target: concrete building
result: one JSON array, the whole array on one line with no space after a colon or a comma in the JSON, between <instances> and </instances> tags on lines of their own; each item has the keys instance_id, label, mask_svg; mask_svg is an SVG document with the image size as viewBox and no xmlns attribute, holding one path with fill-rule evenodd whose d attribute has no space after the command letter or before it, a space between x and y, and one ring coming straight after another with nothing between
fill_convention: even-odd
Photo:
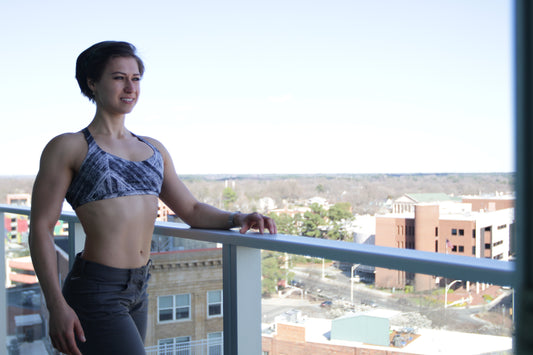
<instances>
[{"instance_id":1,"label":"concrete building","mask_svg":"<svg viewBox=\"0 0 533 355\"><path fill-rule=\"evenodd\" d=\"M375 244L381 246L420 250L425 251L470 256L480 258L490 258L508 261L512 257L514 250L514 197L478 198L470 197L459 200L430 194L414 200L411 195L406 195L399 199L393 210L398 212L376 217L376 231ZM375 281L377 287L394 288L402 288L408 285L413 285L419 291L433 289L436 278L422 274L414 275L404 271L376 268ZM426 202L433 196L437 201Z\"/></svg>"}]
</instances>

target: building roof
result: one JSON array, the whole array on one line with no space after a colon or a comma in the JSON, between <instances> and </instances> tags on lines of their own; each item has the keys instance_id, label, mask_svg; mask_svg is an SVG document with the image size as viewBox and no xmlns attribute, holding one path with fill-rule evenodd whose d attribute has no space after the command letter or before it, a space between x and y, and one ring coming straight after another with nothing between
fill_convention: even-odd
<instances>
[{"instance_id":1,"label":"building roof","mask_svg":"<svg viewBox=\"0 0 533 355\"><path fill-rule=\"evenodd\" d=\"M416 332L419 336L403 348L398 348L390 346L385 346L373 345L355 341L339 340L330 339L330 333L332 324L332 320L315 318L306 318L304 322L300 323L291 323L296 326L300 326L305 328L305 341L319 343L332 344L385 351L399 351L403 353L426 355L429 354L479 354L505 352L510 352L512 349L512 337L498 336L460 332L437 329L417 329ZM262 336L268 336L264 332Z\"/></svg>"},{"instance_id":2,"label":"building roof","mask_svg":"<svg viewBox=\"0 0 533 355\"><path fill-rule=\"evenodd\" d=\"M409 194L405 194L405 195L416 203L426 203L430 202L449 201L461 201L461 198L448 195L444 193L411 193Z\"/></svg>"}]
</instances>

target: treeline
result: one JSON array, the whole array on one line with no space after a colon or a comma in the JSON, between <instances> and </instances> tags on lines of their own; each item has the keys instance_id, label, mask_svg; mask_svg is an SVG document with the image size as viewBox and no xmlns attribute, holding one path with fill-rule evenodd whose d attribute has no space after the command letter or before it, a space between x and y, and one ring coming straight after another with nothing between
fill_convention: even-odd
<instances>
[{"instance_id":1,"label":"treeline","mask_svg":"<svg viewBox=\"0 0 533 355\"><path fill-rule=\"evenodd\" d=\"M345 174L335 175L282 175L252 176L206 176L202 178L198 176L186 176L182 177L189 189L201 200L224 209L224 188L231 187L235 192L233 206L243 211L248 210L264 210L260 202L261 198L270 197L279 209L313 197L321 197L326 199L329 203L348 202L352 207L354 214L374 214L380 211L384 204L389 199L393 200L407 193L444 193L455 196L468 195L478 195L502 193L512 193L514 189L514 173L480 173L464 174L455 173L451 174L371 174L349 175Z\"/></svg>"},{"instance_id":2,"label":"treeline","mask_svg":"<svg viewBox=\"0 0 533 355\"><path fill-rule=\"evenodd\" d=\"M332 206L327 210L317 203L310 204L310 210L300 214L295 214L294 217L288 214L282 214L271 213L268 215L275 220L279 233L283 234L298 235L317 238L329 239L347 241L353 241L353 236L347 231L346 224L354 219L350 204L346 202L338 202Z\"/></svg>"},{"instance_id":3,"label":"treeline","mask_svg":"<svg viewBox=\"0 0 533 355\"><path fill-rule=\"evenodd\" d=\"M395 199L406 193L444 193L457 196L502 193L511 193L514 189L514 173L451 173L449 174L341 174L317 175L183 175L182 179L194 195L200 200L224 209L224 188L231 187L235 193L233 206L243 210L262 210L261 198L270 197L278 208L313 197L323 197L331 203L344 202L350 203L355 214L375 214L387 199ZM0 203L5 203L7 193L30 193L35 177L0 176Z\"/></svg>"}]
</instances>

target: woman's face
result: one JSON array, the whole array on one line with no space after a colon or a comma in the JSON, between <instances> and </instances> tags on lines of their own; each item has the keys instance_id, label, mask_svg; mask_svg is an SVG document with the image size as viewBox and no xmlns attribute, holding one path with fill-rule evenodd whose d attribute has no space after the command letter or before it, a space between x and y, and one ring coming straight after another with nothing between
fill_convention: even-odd
<instances>
[{"instance_id":1,"label":"woman's face","mask_svg":"<svg viewBox=\"0 0 533 355\"><path fill-rule=\"evenodd\" d=\"M99 110L102 110L112 115L124 115L131 112L136 104L140 94L140 84L141 76L137 62L134 57L116 57L110 59L107 64L100 79L96 82L89 79L88 83L95 96L95 101Z\"/></svg>"}]
</instances>

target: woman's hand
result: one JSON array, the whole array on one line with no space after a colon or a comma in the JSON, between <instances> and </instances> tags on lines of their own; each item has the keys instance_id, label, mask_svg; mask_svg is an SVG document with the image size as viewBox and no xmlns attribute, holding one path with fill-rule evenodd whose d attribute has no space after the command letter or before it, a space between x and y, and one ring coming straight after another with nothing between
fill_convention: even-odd
<instances>
[{"instance_id":1,"label":"woman's hand","mask_svg":"<svg viewBox=\"0 0 533 355\"><path fill-rule=\"evenodd\" d=\"M86 341L81 324L75 312L68 305L64 305L57 308L50 312L50 322L49 320L50 331L49 331L52 344L58 351L70 355L82 355L76 343L76 338L83 342Z\"/></svg>"},{"instance_id":2,"label":"woman's hand","mask_svg":"<svg viewBox=\"0 0 533 355\"><path fill-rule=\"evenodd\" d=\"M277 234L277 228L275 223L273 219L269 217L260 214L256 212L248 214L239 214L235 217L237 220L237 225L241 225L240 233L242 234L246 233L249 229L255 229L259 231L262 235L267 228L271 234Z\"/></svg>"}]
</instances>

